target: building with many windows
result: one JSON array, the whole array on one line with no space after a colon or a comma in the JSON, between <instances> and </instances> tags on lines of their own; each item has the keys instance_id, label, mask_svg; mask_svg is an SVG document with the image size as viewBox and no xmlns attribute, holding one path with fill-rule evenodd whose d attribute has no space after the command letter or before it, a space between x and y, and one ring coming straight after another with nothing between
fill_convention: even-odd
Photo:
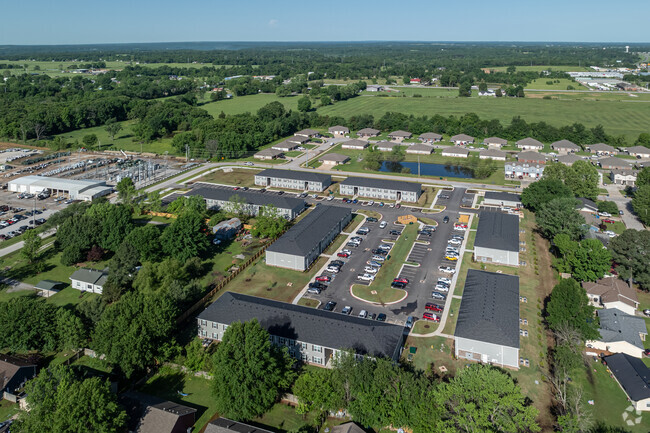
<instances>
[{"instance_id":1,"label":"building with many windows","mask_svg":"<svg viewBox=\"0 0 650 433\"><path fill-rule=\"evenodd\" d=\"M371 178L357 177L349 177L340 184L339 191L341 195L357 196L378 199L411 202L417 202L421 194L422 188L420 183Z\"/></svg>"},{"instance_id":2,"label":"building with many windows","mask_svg":"<svg viewBox=\"0 0 650 433\"><path fill-rule=\"evenodd\" d=\"M266 169L259 173L255 174L255 185L266 187L273 187L300 190L303 191L314 191L321 192L331 185L331 176L326 174L310 172L297 171L278 169Z\"/></svg>"},{"instance_id":3,"label":"building with many windows","mask_svg":"<svg viewBox=\"0 0 650 433\"><path fill-rule=\"evenodd\" d=\"M474 247L474 256L476 261L486 262L514 266L519 266L519 216L493 211L484 211L479 213L479 220Z\"/></svg>"}]
</instances>

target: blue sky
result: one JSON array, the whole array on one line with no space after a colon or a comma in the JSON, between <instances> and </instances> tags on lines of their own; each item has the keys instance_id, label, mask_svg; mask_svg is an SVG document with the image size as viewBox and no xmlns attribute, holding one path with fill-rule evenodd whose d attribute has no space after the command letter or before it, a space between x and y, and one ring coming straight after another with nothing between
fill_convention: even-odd
<instances>
[{"instance_id":1,"label":"blue sky","mask_svg":"<svg viewBox=\"0 0 650 433\"><path fill-rule=\"evenodd\" d=\"M65 44L187 41L351 41L374 40L463 41L573 41L596 42L650 42L647 21L650 5L649 0L633 0L620 4L598 0L548 0L544 2L527 0L447 0L375 1L357 0L233 0L227 1L215 0L0 0L0 44Z\"/></svg>"}]
</instances>

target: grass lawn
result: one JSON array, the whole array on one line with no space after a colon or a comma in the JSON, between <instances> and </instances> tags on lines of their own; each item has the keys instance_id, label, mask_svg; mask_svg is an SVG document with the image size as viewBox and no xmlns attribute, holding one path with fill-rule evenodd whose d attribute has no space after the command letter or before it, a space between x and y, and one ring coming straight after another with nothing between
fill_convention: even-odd
<instances>
[{"instance_id":1,"label":"grass lawn","mask_svg":"<svg viewBox=\"0 0 650 433\"><path fill-rule=\"evenodd\" d=\"M449 374L453 375L457 369L463 366L466 362L453 359L453 340L438 336L436 337L410 337L407 338L402 357L406 360L411 347L415 347L417 350L413 357L412 363L416 369L426 371L433 365L437 373L440 373L437 367L444 366L449 370Z\"/></svg>"},{"instance_id":2,"label":"grass lawn","mask_svg":"<svg viewBox=\"0 0 650 433\"><path fill-rule=\"evenodd\" d=\"M466 245L466 250L473 250L474 246L475 239L477 231L471 231L470 229Z\"/></svg>"},{"instance_id":3,"label":"grass lawn","mask_svg":"<svg viewBox=\"0 0 650 433\"><path fill-rule=\"evenodd\" d=\"M78 304L100 296L99 294L90 293L81 291L71 287L67 287L50 297L46 298L46 301L57 306L76 305Z\"/></svg>"},{"instance_id":4,"label":"grass lawn","mask_svg":"<svg viewBox=\"0 0 650 433\"><path fill-rule=\"evenodd\" d=\"M112 367L106 362L98 358L94 358L87 356L81 356L80 358L72 363L72 365L80 366L84 366L101 372L108 373L112 373Z\"/></svg>"},{"instance_id":5,"label":"grass lawn","mask_svg":"<svg viewBox=\"0 0 650 433\"><path fill-rule=\"evenodd\" d=\"M359 225L364 221L365 217L364 215L359 214L355 214L351 221L350 222L343 230L344 233L350 233L354 232Z\"/></svg>"},{"instance_id":6,"label":"grass lawn","mask_svg":"<svg viewBox=\"0 0 650 433\"><path fill-rule=\"evenodd\" d=\"M254 422L260 424L282 431L296 431L301 427L307 425L311 425L316 417L316 413L309 413L304 417L296 413L295 409L291 406L279 403L273 406L269 411L259 418L254 419Z\"/></svg>"},{"instance_id":7,"label":"grass lawn","mask_svg":"<svg viewBox=\"0 0 650 433\"><path fill-rule=\"evenodd\" d=\"M213 254L211 258L203 263L208 270L201 280L202 286L206 287L212 284L216 284L230 274L225 270L230 267L244 262L258 251L262 244L259 239L253 237L252 241L246 241L246 245L241 241L232 240L232 241L223 243L217 246L212 246L213 250ZM234 257L240 254L244 256L244 259Z\"/></svg>"},{"instance_id":8,"label":"grass lawn","mask_svg":"<svg viewBox=\"0 0 650 433\"><path fill-rule=\"evenodd\" d=\"M200 182L207 182L244 187L254 187L254 175L262 170L256 169L233 168L228 171L224 170L217 170L206 174L196 180Z\"/></svg>"},{"instance_id":9,"label":"grass lawn","mask_svg":"<svg viewBox=\"0 0 650 433\"><path fill-rule=\"evenodd\" d=\"M436 196L436 188L426 186L428 187L423 187L423 191L418 201L418 205L422 207L429 208L433 203Z\"/></svg>"},{"instance_id":10,"label":"grass lawn","mask_svg":"<svg viewBox=\"0 0 650 433\"><path fill-rule=\"evenodd\" d=\"M317 308L320 304L319 300L308 298L303 297L298 301L298 305L301 305L313 308Z\"/></svg>"},{"instance_id":11,"label":"grass lawn","mask_svg":"<svg viewBox=\"0 0 650 433\"><path fill-rule=\"evenodd\" d=\"M0 422L3 422L18 412L19 408L18 404L13 403L7 400L0 400Z\"/></svg>"},{"instance_id":12,"label":"grass lawn","mask_svg":"<svg viewBox=\"0 0 650 433\"><path fill-rule=\"evenodd\" d=\"M210 113L213 117L217 117L222 111L227 115L240 114L248 112L254 114L262 107L269 103L276 101L280 102L284 105L286 109L296 111L298 102L301 96L278 97L274 94L256 94L258 95L236 96L231 99L207 103L199 107Z\"/></svg>"},{"instance_id":13,"label":"grass lawn","mask_svg":"<svg viewBox=\"0 0 650 433\"><path fill-rule=\"evenodd\" d=\"M334 240L325 250L322 254L329 255L334 254L342 245L348 237L345 235L339 234Z\"/></svg>"},{"instance_id":14,"label":"grass lawn","mask_svg":"<svg viewBox=\"0 0 650 433\"><path fill-rule=\"evenodd\" d=\"M417 320L413 328L412 333L421 334L426 334L430 333L434 331L438 328L439 324L435 322L423 320Z\"/></svg>"},{"instance_id":15,"label":"grass lawn","mask_svg":"<svg viewBox=\"0 0 650 433\"><path fill-rule=\"evenodd\" d=\"M607 223L606 226L607 226L607 230L610 230L617 234L620 234L627 229L624 223L620 221L617 221L612 224Z\"/></svg>"},{"instance_id":16,"label":"grass lawn","mask_svg":"<svg viewBox=\"0 0 650 433\"><path fill-rule=\"evenodd\" d=\"M448 308L449 312L445 326L443 330L443 333L450 335L454 334L458 313L460 308L461 300L457 298L453 298Z\"/></svg>"},{"instance_id":17,"label":"grass lawn","mask_svg":"<svg viewBox=\"0 0 650 433\"><path fill-rule=\"evenodd\" d=\"M567 86L571 86L576 90L588 90L587 88L578 82L571 81L570 79L559 79L539 78L534 80L530 83L525 86L526 89L545 90L567 90ZM551 80L552 84L546 84Z\"/></svg>"},{"instance_id":18,"label":"grass lawn","mask_svg":"<svg viewBox=\"0 0 650 433\"><path fill-rule=\"evenodd\" d=\"M393 279L397 276L402 265L406 260L413 244L417 237L418 226L414 224L405 227L390 253L390 257L380 269L376 276L375 280L368 286L357 284L353 285L352 290L354 295L370 302L374 302L383 304L396 301L402 298L405 294L405 290L391 288L390 285Z\"/></svg>"}]
</instances>

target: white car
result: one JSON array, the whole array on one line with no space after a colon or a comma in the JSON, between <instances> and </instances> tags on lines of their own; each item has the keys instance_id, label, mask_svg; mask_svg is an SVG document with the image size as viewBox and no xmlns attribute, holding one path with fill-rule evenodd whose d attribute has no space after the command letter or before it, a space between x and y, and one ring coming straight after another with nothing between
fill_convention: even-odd
<instances>
[{"instance_id":1,"label":"white car","mask_svg":"<svg viewBox=\"0 0 650 433\"><path fill-rule=\"evenodd\" d=\"M465 227L459 226L454 226L454 230L459 231L465 231L466 229Z\"/></svg>"},{"instance_id":2,"label":"white car","mask_svg":"<svg viewBox=\"0 0 650 433\"><path fill-rule=\"evenodd\" d=\"M371 257L371 261L382 262L384 262L386 258L380 255L374 255L372 256Z\"/></svg>"},{"instance_id":3,"label":"white car","mask_svg":"<svg viewBox=\"0 0 650 433\"><path fill-rule=\"evenodd\" d=\"M348 249L344 249L340 251L341 253L350 254L351 256L352 252L352 251Z\"/></svg>"},{"instance_id":4,"label":"white car","mask_svg":"<svg viewBox=\"0 0 650 433\"><path fill-rule=\"evenodd\" d=\"M448 287L444 285L439 285L439 284L435 286L435 290L440 292L447 293L449 291Z\"/></svg>"},{"instance_id":5,"label":"white car","mask_svg":"<svg viewBox=\"0 0 650 433\"><path fill-rule=\"evenodd\" d=\"M375 276L367 273L364 274L360 274L357 278L362 281L368 281L372 282L374 280Z\"/></svg>"},{"instance_id":6,"label":"white car","mask_svg":"<svg viewBox=\"0 0 650 433\"><path fill-rule=\"evenodd\" d=\"M332 201L334 198L334 196L329 195L331 196L327 197L328 202L329 201Z\"/></svg>"},{"instance_id":7,"label":"white car","mask_svg":"<svg viewBox=\"0 0 650 433\"><path fill-rule=\"evenodd\" d=\"M382 221L379 226L382 230L383 229L387 227L387 223L386 221Z\"/></svg>"},{"instance_id":8,"label":"white car","mask_svg":"<svg viewBox=\"0 0 650 433\"><path fill-rule=\"evenodd\" d=\"M328 266L326 269L327 272L333 273L337 273L341 270L340 269L339 267Z\"/></svg>"},{"instance_id":9,"label":"white car","mask_svg":"<svg viewBox=\"0 0 650 433\"><path fill-rule=\"evenodd\" d=\"M617 234L610 230L606 231L605 230L604 234L611 238L615 237L616 235Z\"/></svg>"},{"instance_id":10,"label":"white car","mask_svg":"<svg viewBox=\"0 0 650 433\"><path fill-rule=\"evenodd\" d=\"M610 213L604 212L598 212L598 215L602 217L611 217L612 215Z\"/></svg>"},{"instance_id":11,"label":"white car","mask_svg":"<svg viewBox=\"0 0 650 433\"><path fill-rule=\"evenodd\" d=\"M439 277L438 280L439 283L447 284L451 284L451 279L443 277Z\"/></svg>"},{"instance_id":12,"label":"white car","mask_svg":"<svg viewBox=\"0 0 650 433\"><path fill-rule=\"evenodd\" d=\"M359 314L358 315L359 318L367 318L368 314L369 313L365 310L361 310Z\"/></svg>"},{"instance_id":13,"label":"white car","mask_svg":"<svg viewBox=\"0 0 650 433\"><path fill-rule=\"evenodd\" d=\"M374 267L370 266L365 266L363 271L369 274L376 274L378 271L378 269Z\"/></svg>"},{"instance_id":14,"label":"white car","mask_svg":"<svg viewBox=\"0 0 650 433\"><path fill-rule=\"evenodd\" d=\"M455 268L454 268L447 266L441 266L438 268L440 272L449 273L453 274L456 272Z\"/></svg>"},{"instance_id":15,"label":"white car","mask_svg":"<svg viewBox=\"0 0 650 433\"><path fill-rule=\"evenodd\" d=\"M248 161L243 163L245 164L244 165L248 166L252 166L255 164L252 162Z\"/></svg>"},{"instance_id":16,"label":"white car","mask_svg":"<svg viewBox=\"0 0 650 433\"><path fill-rule=\"evenodd\" d=\"M373 206L375 202L373 201L369 201L368 204L368 206Z\"/></svg>"},{"instance_id":17,"label":"white car","mask_svg":"<svg viewBox=\"0 0 650 433\"><path fill-rule=\"evenodd\" d=\"M463 242L457 239L450 239L448 242L448 244L453 245L461 245L462 243Z\"/></svg>"}]
</instances>

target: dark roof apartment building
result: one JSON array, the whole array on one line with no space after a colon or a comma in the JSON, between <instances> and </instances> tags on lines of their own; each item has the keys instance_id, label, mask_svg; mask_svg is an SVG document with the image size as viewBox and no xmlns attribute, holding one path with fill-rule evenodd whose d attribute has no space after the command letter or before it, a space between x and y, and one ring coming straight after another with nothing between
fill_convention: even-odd
<instances>
[{"instance_id":1,"label":"dark roof apartment building","mask_svg":"<svg viewBox=\"0 0 650 433\"><path fill-rule=\"evenodd\" d=\"M416 202L420 196L422 188L420 183L375 178L355 177L349 177L340 183L339 189L340 195L358 196L370 198L402 201L409 202Z\"/></svg>"},{"instance_id":2,"label":"dark roof apartment building","mask_svg":"<svg viewBox=\"0 0 650 433\"><path fill-rule=\"evenodd\" d=\"M519 266L519 216L500 212L484 211L479 213L479 220L474 247L474 255L476 260L479 261L515 266Z\"/></svg>"},{"instance_id":3,"label":"dark roof apartment building","mask_svg":"<svg viewBox=\"0 0 650 433\"><path fill-rule=\"evenodd\" d=\"M255 174L255 185L266 187L273 187L306 191L314 191L321 192L331 185L331 176L326 174L313 172L288 170L282 169L267 169Z\"/></svg>"}]
</instances>

